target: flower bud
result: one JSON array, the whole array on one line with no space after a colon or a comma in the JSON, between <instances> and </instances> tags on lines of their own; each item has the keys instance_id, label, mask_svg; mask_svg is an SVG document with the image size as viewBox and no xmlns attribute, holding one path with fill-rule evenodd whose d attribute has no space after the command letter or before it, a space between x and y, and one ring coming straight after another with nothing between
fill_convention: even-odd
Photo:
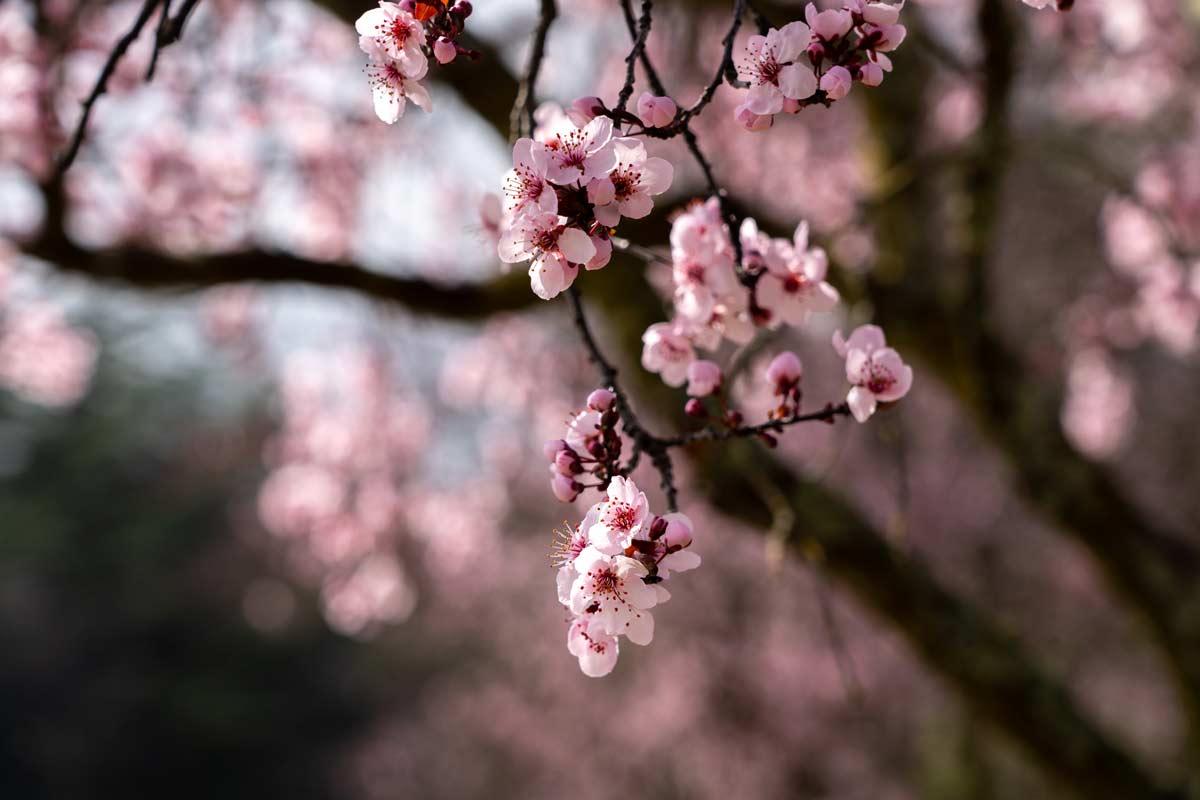
<instances>
[{"instance_id":1,"label":"flower bud","mask_svg":"<svg viewBox=\"0 0 1200 800\"><path fill-rule=\"evenodd\" d=\"M668 548L687 547L693 543L693 532L691 522L684 514L670 514L667 523L666 530L663 536L663 542Z\"/></svg>"},{"instance_id":2,"label":"flower bud","mask_svg":"<svg viewBox=\"0 0 1200 800\"><path fill-rule=\"evenodd\" d=\"M851 73L844 66L835 66L830 68L820 80L820 87L826 94L830 100L839 100L848 95L852 87L853 81Z\"/></svg>"},{"instance_id":3,"label":"flower bud","mask_svg":"<svg viewBox=\"0 0 1200 800\"><path fill-rule=\"evenodd\" d=\"M766 379L774 388L775 394L784 395L798 384L802 376L802 365L799 357L789 351L782 351L770 363L766 371Z\"/></svg>"},{"instance_id":4,"label":"flower bud","mask_svg":"<svg viewBox=\"0 0 1200 800\"><path fill-rule=\"evenodd\" d=\"M881 67L875 62L868 62L860 68L860 79L864 85L873 87L881 84L884 78L884 73Z\"/></svg>"},{"instance_id":5,"label":"flower bud","mask_svg":"<svg viewBox=\"0 0 1200 800\"><path fill-rule=\"evenodd\" d=\"M453 42L444 36L438 38L433 47L433 51L435 58L439 64L447 64L453 61L457 54L457 49Z\"/></svg>"},{"instance_id":6,"label":"flower bud","mask_svg":"<svg viewBox=\"0 0 1200 800\"><path fill-rule=\"evenodd\" d=\"M451 12L464 19L470 16L473 10L473 7L469 0L460 0L452 7Z\"/></svg>"},{"instance_id":7,"label":"flower bud","mask_svg":"<svg viewBox=\"0 0 1200 800\"><path fill-rule=\"evenodd\" d=\"M592 439L587 446L587 449L590 455L597 460L603 461L607 453L603 444L599 439Z\"/></svg>"},{"instance_id":8,"label":"flower bud","mask_svg":"<svg viewBox=\"0 0 1200 800\"><path fill-rule=\"evenodd\" d=\"M558 452L554 460L555 467L560 474L567 476L577 474L582 471L582 466L574 452L569 450L563 450Z\"/></svg>"},{"instance_id":9,"label":"flower bud","mask_svg":"<svg viewBox=\"0 0 1200 800\"><path fill-rule=\"evenodd\" d=\"M569 446L564 439L546 440L543 446L543 454L547 460L554 460L559 451L569 449Z\"/></svg>"},{"instance_id":10,"label":"flower bud","mask_svg":"<svg viewBox=\"0 0 1200 800\"><path fill-rule=\"evenodd\" d=\"M677 111L677 106L671 98L663 96L656 96L648 92L643 92L637 102L637 116L646 128L667 127L675 118Z\"/></svg>"},{"instance_id":11,"label":"flower bud","mask_svg":"<svg viewBox=\"0 0 1200 800\"><path fill-rule=\"evenodd\" d=\"M695 418L702 419L707 417L707 412L702 402L696 398L690 398L685 405L684 410L687 415Z\"/></svg>"},{"instance_id":12,"label":"flower bud","mask_svg":"<svg viewBox=\"0 0 1200 800\"><path fill-rule=\"evenodd\" d=\"M615 399L615 395L611 390L604 388L594 390L590 393L587 399L587 405L591 410L603 413L609 409Z\"/></svg>"},{"instance_id":13,"label":"flower bud","mask_svg":"<svg viewBox=\"0 0 1200 800\"><path fill-rule=\"evenodd\" d=\"M595 96L585 96L577 99L564 111L576 126L581 128L597 116L607 110L602 100Z\"/></svg>"},{"instance_id":14,"label":"flower bud","mask_svg":"<svg viewBox=\"0 0 1200 800\"><path fill-rule=\"evenodd\" d=\"M557 475L552 479L551 484L552 491L556 498L562 502L572 502L579 494L582 488L579 484L569 477L562 475Z\"/></svg>"}]
</instances>

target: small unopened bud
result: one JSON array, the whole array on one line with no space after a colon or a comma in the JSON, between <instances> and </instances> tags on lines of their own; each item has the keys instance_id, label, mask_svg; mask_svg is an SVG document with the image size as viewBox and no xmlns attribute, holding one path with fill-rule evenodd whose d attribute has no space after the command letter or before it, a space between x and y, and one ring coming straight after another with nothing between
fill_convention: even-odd
<instances>
[{"instance_id":1,"label":"small unopened bud","mask_svg":"<svg viewBox=\"0 0 1200 800\"><path fill-rule=\"evenodd\" d=\"M455 15L465 19L465 18L470 16L473 10L472 4L467 0L459 0L452 8L451 10Z\"/></svg>"},{"instance_id":2,"label":"small unopened bud","mask_svg":"<svg viewBox=\"0 0 1200 800\"><path fill-rule=\"evenodd\" d=\"M825 48L819 43L815 42L808 47L807 51L809 58L814 65L819 64L826 54Z\"/></svg>"},{"instance_id":3,"label":"small unopened bud","mask_svg":"<svg viewBox=\"0 0 1200 800\"><path fill-rule=\"evenodd\" d=\"M569 449L569 447L565 440L562 439L546 440L543 446L543 454L547 460L554 460L559 451Z\"/></svg>"},{"instance_id":4,"label":"small unopened bud","mask_svg":"<svg viewBox=\"0 0 1200 800\"><path fill-rule=\"evenodd\" d=\"M598 439L592 439L587 446L587 450L592 457L598 460L604 460L606 453L603 443Z\"/></svg>"},{"instance_id":5,"label":"small unopened bud","mask_svg":"<svg viewBox=\"0 0 1200 800\"><path fill-rule=\"evenodd\" d=\"M439 37L433 46L433 52L436 59L440 64L447 64L452 62L457 55L457 49L454 43L445 37Z\"/></svg>"},{"instance_id":6,"label":"small unopened bud","mask_svg":"<svg viewBox=\"0 0 1200 800\"><path fill-rule=\"evenodd\" d=\"M773 387L776 395L784 395L798 384L802 376L802 365L799 357L789 351L782 351L770 363L766 371L766 379Z\"/></svg>"},{"instance_id":7,"label":"small unopened bud","mask_svg":"<svg viewBox=\"0 0 1200 800\"><path fill-rule=\"evenodd\" d=\"M551 484L552 491L556 498L562 502L572 502L579 494L582 488L579 484L569 477L562 475L557 475L552 479Z\"/></svg>"},{"instance_id":8,"label":"small unopened bud","mask_svg":"<svg viewBox=\"0 0 1200 800\"><path fill-rule=\"evenodd\" d=\"M554 459L555 467L561 475L572 475L577 474L582 471L582 466L579 462L578 458L571 450L561 450Z\"/></svg>"},{"instance_id":9,"label":"small unopened bud","mask_svg":"<svg viewBox=\"0 0 1200 800\"><path fill-rule=\"evenodd\" d=\"M611 390L604 388L599 388L590 393L587 399L587 406L591 409L598 412L605 412L612 406L615 396Z\"/></svg>"},{"instance_id":10,"label":"small unopened bud","mask_svg":"<svg viewBox=\"0 0 1200 800\"><path fill-rule=\"evenodd\" d=\"M663 543L669 548L680 548L689 546L693 540L692 526L690 520L682 514L673 514L667 524L667 528L663 537Z\"/></svg>"},{"instance_id":11,"label":"small unopened bud","mask_svg":"<svg viewBox=\"0 0 1200 800\"><path fill-rule=\"evenodd\" d=\"M702 401L696 398L690 398L685 405L684 410L687 415L695 418L702 419L707 417L707 412Z\"/></svg>"}]
</instances>

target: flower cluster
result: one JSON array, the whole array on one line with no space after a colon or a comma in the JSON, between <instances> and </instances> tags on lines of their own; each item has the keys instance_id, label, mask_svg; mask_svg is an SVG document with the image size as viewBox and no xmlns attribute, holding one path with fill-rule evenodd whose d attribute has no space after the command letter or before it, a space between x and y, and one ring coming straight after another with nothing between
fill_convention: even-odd
<instances>
[{"instance_id":1,"label":"flower cluster","mask_svg":"<svg viewBox=\"0 0 1200 800\"><path fill-rule=\"evenodd\" d=\"M632 480L616 476L609 485L605 499L592 506L578 526L563 531L554 551L559 601L571 612L567 641L568 651L578 659L581 670L590 677L606 676L615 666L619 651L619 637L624 636L637 645L648 645L653 638L654 624L651 609L671 598L663 583L675 572L687 571L700 566L701 557L690 549L693 539L693 524L688 517L677 512L658 517L650 512L648 500Z\"/></svg>"},{"instance_id":2,"label":"flower cluster","mask_svg":"<svg viewBox=\"0 0 1200 800\"><path fill-rule=\"evenodd\" d=\"M747 57L738 69L739 77L751 86L745 100L735 110L736 119L748 130L757 131L770 127L777 113L796 113L807 106L815 104L827 105L846 96L856 81L868 86L878 86L893 67L887 53L896 49L905 38L906 28L898 23L901 5L859 0L845 0L844 8L820 11L810 2L806 9L806 23L796 21L762 35L752 36L747 45Z\"/></svg>"},{"instance_id":3,"label":"flower cluster","mask_svg":"<svg viewBox=\"0 0 1200 800\"><path fill-rule=\"evenodd\" d=\"M360 48L371 58L366 70L372 91L376 114L385 123L392 124L403 115L407 101L411 101L427 112L433 107L428 91L418 82L427 74L429 53L441 64L450 63L460 54L476 57L475 53L460 46L456 41L463 31L465 20L473 12L469 0L460 0L452 6L437 0L423 2L404 0L399 4L380 0L379 7L365 12L356 22Z\"/></svg>"},{"instance_id":4,"label":"flower cluster","mask_svg":"<svg viewBox=\"0 0 1200 800\"><path fill-rule=\"evenodd\" d=\"M584 98L592 103L581 108L578 102L568 113L555 106L543 106L536 115L538 122L533 138L518 139L513 150L513 167L503 178L504 209L498 253L505 263L531 262L529 273L534 293L549 300L571 286L581 268L593 270L603 268L611 258L612 244L610 236L622 217L637 219L647 216L653 208L653 197L665 191L673 180L673 166L663 159L649 156L643 143L631 137L613 137L613 120L606 116L589 116L602 106L596 98Z\"/></svg>"},{"instance_id":5,"label":"flower cluster","mask_svg":"<svg viewBox=\"0 0 1200 800\"><path fill-rule=\"evenodd\" d=\"M573 416L568 423L565 438L545 442L544 453L550 461L551 487L554 494L561 502L572 502L586 488L604 488L617 474L622 445L617 426L619 415L615 405L615 394L607 389L597 389L588 396L586 408ZM587 474L598 480L594 485L579 482Z\"/></svg>"}]
</instances>

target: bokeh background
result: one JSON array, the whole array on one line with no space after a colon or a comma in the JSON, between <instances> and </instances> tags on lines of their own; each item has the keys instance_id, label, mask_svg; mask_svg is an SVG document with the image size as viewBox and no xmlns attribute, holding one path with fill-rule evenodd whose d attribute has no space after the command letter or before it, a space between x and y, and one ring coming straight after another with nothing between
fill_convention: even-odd
<instances>
[{"instance_id":1,"label":"bokeh background","mask_svg":"<svg viewBox=\"0 0 1200 800\"><path fill-rule=\"evenodd\" d=\"M203 0L148 84L149 34L133 45L98 104L79 161L58 181L52 166L105 59L141 4L90 0L5 0L0 7L0 790L2 798L176 797L411 798L954 798L1127 797L1057 779L988 693L948 668L977 656L971 636L944 638L905 603L907 574L929 575L1013 637L1010 657L1050 675L1098 730L1160 785L1182 785L1195 767L1195 613L1200 526L1197 335L1200 312L1200 6L1192 0L1078 0L1069 14L1034 10L1015 0L912 0L902 15L910 32L885 83L750 135L732 121L736 92L725 87L695 128L736 202L777 235L806 219L830 254L843 308L798 330L762 337L734 388L749 417L768 407L758 375L771 353L790 346L804 358L809 402L839 399L846 386L828 340L835 329L877 320L918 371L913 394L869 423L800 427L785 437L769 470L756 447L698 450L680 463L683 509L696 520L703 567L677 580L650 648L627 647L610 678L586 679L568 652L548 554L553 527L583 514L552 499L541 449L596 383L562 302L538 302L521 274L502 274L481 205L508 166L508 115L537 13L536 2L479 0L467 26L486 60L433 69L434 114L411 111L392 128L375 120L352 22L368 6L339 0ZM655 430L683 430L682 397L639 369L640 332L664 315L665 266L623 257L580 279L596 326ZM562 0L537 95L551 101L617 93L629 40L617 3ZM714 0L661 2L648 48L677 99L690 103L716 64L730 8ZM654 143L678 170L651 217L621 233L661 254L672 211L703 192L701 178L677 143ZM898 570L832 543L881 542ZM802 16L799 6L759 6L776 24Z\"/></svg>"}]
</instances>

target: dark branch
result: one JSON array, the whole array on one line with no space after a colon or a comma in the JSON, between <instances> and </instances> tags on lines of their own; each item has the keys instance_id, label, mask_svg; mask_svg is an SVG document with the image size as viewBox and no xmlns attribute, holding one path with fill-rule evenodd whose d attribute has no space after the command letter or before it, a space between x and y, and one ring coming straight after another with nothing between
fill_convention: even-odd
<instances>
[{"instance_id":1,"label":"dark branch","mask_svg":"<svg viewBox=\"0 0 1200 800\"><path fill-rule=\"evenodd\" d=\"M531 134L534 127L535 96L537 79L545 56L546 44L549 30L557 15L557 8L555 0L540 0L540 8L537 26L532 36L530 53L524 77L522 79L511 112L509 138L511 143L522 136Z\"/></svg>"}]
</instances>

